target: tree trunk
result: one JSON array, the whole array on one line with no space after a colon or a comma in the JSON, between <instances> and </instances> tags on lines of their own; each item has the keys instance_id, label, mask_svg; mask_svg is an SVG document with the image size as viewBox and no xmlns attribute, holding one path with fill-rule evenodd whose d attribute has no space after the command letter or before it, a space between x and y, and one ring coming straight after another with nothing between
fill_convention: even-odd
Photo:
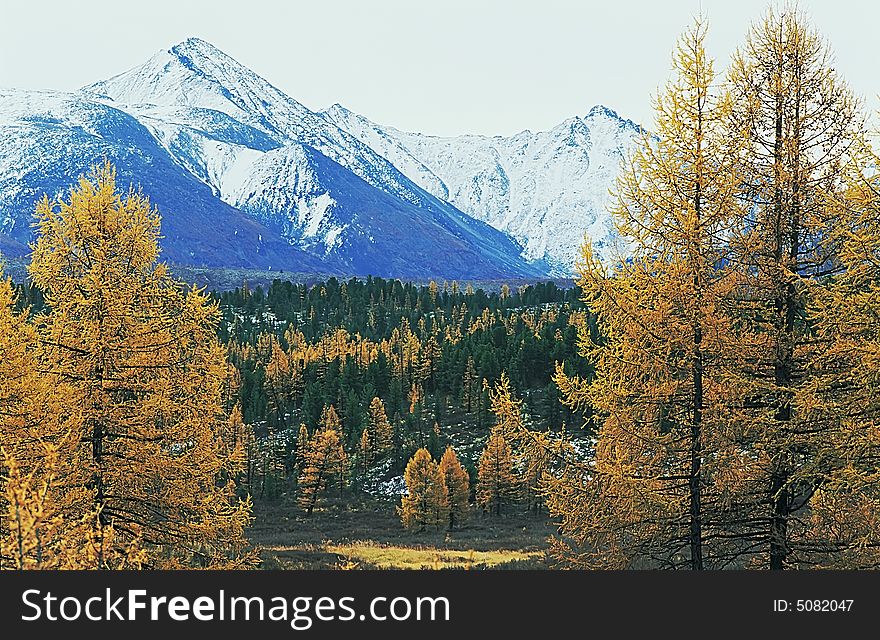
<instances>
[{"instance_id":1,"label":"tree trunk","mask_svg":"<svg viewBox=\"0 0 880 640\"><path fill-rule=\"evenodd\" d=\"M691 428L690 468L689 481L690 507L690 536L691 570L703 570L702 541L701 469L701 440L703 397L703 358L700 346L702 339L702 329L698 326L694 333L693 382L693 418Z\"/></svg>"}]
</instances>

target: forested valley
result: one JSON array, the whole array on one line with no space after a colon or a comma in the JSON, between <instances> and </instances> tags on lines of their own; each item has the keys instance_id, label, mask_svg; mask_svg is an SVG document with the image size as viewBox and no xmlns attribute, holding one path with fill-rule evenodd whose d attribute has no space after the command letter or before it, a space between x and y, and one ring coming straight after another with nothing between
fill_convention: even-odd
<instances>
[{"instance_id":1,"label":"forested valley","mask_svg":"<svg viewBox=\"0 0 880 640\"><path fill-rule=\"evenodd\" d=\"M403 568L758 569L877 568L880 558L880 181L866 109L838 75L830 49L802 13L787 8L756 22L722 74L705 51L707 24L698 18L676 43L672 77L655 99L656 123L625 159L609 206L622 244L614 258L600 257L585 237L575 285L435 282L413 283L369 277L249 285L217 293L179 281L160 259L161 216L142 191L122 188L110 161L99 164L63 197L39 201L27 282L0 281L0 503L3 513L0 556L4 568Z\"/></svg>"}]
</instances>

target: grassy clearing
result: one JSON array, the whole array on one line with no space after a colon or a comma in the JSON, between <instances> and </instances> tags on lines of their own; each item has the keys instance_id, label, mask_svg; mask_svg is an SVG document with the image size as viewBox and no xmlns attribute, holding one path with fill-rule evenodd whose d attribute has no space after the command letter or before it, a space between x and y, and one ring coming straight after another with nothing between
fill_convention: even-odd
<instances>
[{"instance_id":1,"label":"grassy clearing","mask_svg":"<svg viewBox=\"0 0 880 640\"><path fill-rule=\"evenodd\" d=\"M458 569L475 570L479 569L544 568L544 552L499 549L494 551L456 550L431 547L413 547L389 545L368 541L354 543L314 545L269 546L261 548L267 568L301 568L314 562L318 568L351 569L391 569L410 570L433 569Z\"/></svg>"},{"instance_id":2,"label":"grassy clearing","mask_svg":"<svg viewBox=\"0 0 880 640\"><path fill-rule=\"evenodd\" d=\"M369 542L340 545L328 545L327 551L344 557L350 563L363 568L388 569L476 569L501 568L505 565L524 563L542 559L544 554L537 551L527 552L516 550L477 551L473 550L464 551L426 547L407 547L382 545Z\"/></svg>"},{"instance_id":3,"label":"grassy clearing","mask_svg":"<svg viewBox=\"0 0 880 640\"><path fill-rule=\"evenodd\" d=\"M434 531L415 533L404 530L394 512L393 505L370 499L353 499L349 495L346 500L326 505L308 517L294 506L283 502L255 505L255 521L247 535L259 547L264 569L545 569L549 566L545 554L547 538L556 530L546 519L515 511L497 518L474 513L465 526L452 532Z\"/></svg>"}]
</instances>

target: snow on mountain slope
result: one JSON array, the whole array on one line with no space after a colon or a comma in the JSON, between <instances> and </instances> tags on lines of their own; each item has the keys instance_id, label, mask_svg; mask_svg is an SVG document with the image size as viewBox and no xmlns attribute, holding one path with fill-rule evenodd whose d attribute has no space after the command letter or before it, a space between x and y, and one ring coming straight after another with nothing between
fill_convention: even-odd
<instances>
[{"instance_id":1,"label":"snow on mountain slope","mask_svg":"<svg viewBox=\"0 0 880 640\"><path fill-rule=\"evenodd\" d=\"M511 276L570 275L585 233L601 254L616 242L606 207L621 158L642 129L603 106L542 132L525 131L510 137L465 136L435 137L381 126L338 105L316 114L210 44L194 37L154 56L140 66L74 93L8 91L0 94L0 240L4 252L23 255L31 235L30 218L37 197L66 189L82 172L105 156L120 164L120 175L142 185L163 210L166 252L173 259L195 264L257 265L403 277L498 278Z\"/></svg>"},{"instance_id":2,"label":"snow on mountain slope","mask_svg":"<svg viewBox=\"0 0 880 640\"><path fill-rule=\"evenodd\" d=\"M524 131L511 137L467 135L454 137L439 137L406 132L377 124L336 104L321 113L383 155L415 182L436 196L447 200L463 211L511 235L523 245L526 259L546 259L560 275L571 274L585 233L600 254L615 243L616 235L607 209L609 188L613 187L621 158L640 134L641 127L604 107L594 107L586 116L570 118L547 132Z\"/></svg>"},{"instance_id":3,"label":"snow on mountain slope","mask_svg":"<svg viewBox=\"0 0 880 640\"><path fill-rule=\"evenodd\" d=\"M319 114L313 112L211 44L197 38L191 38L164 51L159 52L142 65L106 80L85 87L84 91L109 98L138 117L152 115L157 124L174 119L197 128L203 123L206 113L218 112L267 135L279 145L290 139L308 145L349 169L373 186L420 206L424 204L425 194L417 188L390 163L372 149Z\"/></svg>"},{"instance_id":4,"label":"snow on mountain slope","mask_svg":"<svg viewBox=\"0 0 880 640\"><path fill-rule=\"evenodd\" d=\"M361 274L395 274L400 277L417 278L433 273L451 273L466 278L505 278L516 266L505 256L518 254L519 247L510 242L509 255L498 251L490 262L484 257L488 251L497 251L490 245L476 245L470 228L474 221L459 213L461 228L450 225L450 219L442 210L433 215L373 187L334 161L305 145L291 143L262 156L254 165L248 177L230 201L235 207L248 212L265 225L287 236L300 238L299 246L316 255L333 257L343 272Z\"/></svg>"},{"instance_id":5,"label":"snow on mountain slope","mask_svg":"<svg viewBox=\"0 0 880 640\"><path fill-rule=\"evenodd\" d=\"M325 117L311 111L206 42L193 38L157 54L141 66L83 89L84 95L133 114L175 159L177 163L210 187L219 198L282 234L288 240L334 266L357 273L404 276L497 277L505 275L536 276L547 272L547 264L527 261L520 256L521 248L504 234L472 218L413 182L381 155ZM384 236L398 238L395 244L383 243ZM424 239L415 237L420 231L428 235Z\"/></svg>"},{"instance_id":6,"label":"snow on mountain slope","mask_svg":"<svg viewBox=\"0 0 880 640\"><path fill-rule=\"evenodd\" d=\"M117 166L119 187L140 186L162 213L162 240L163 258L179 264L218 267L274 268L302 272L323 272L327 270L321 261L290 245L276 233L216 198L206 186L178 165L134 117L110 106L85 99L80 95L48 91L29 91L0 89L0 249L13 256L25 256L33 231L31 226L36 202L45 194L52 198L66 193L81 175L106 158Z\"/></svg>"},{"instance_id":7,"label":"snow on mountain slope","mask_svg":"<svg viewBox=\"0 0 880 640\"><path fill-rule=\"evenodd\" d=\"M264 132L240 123L224 113L200 108L163 109L154 107L130 109L157 140L179 163L194 175L213 189L216 195L228 202L228 194L234 192L248 174L252 165L266 152L278 148L280 144Z\"/></svg>"}]
</instances>

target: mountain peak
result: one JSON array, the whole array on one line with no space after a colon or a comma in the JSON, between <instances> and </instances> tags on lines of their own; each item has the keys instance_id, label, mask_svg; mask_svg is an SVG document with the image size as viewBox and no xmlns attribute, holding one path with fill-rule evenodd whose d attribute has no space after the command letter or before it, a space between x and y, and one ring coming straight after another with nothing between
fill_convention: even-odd
<instances>
[{"instance_id":1,"label":"mountain peak","mask_svg":"<svg viewBox=\"0 0 880 640\"><path fill-rule=\"evenodd\" d=\"M104 95L120 103L132 105L149 104L169 107L178 106L215 106L218 97L230 100L229 89L241 84L244 79L255 75L213 45L199 38L191 37L167 49L159 51L145 62L120 74L85 87L85 91ZM199 104L209 95L215 96L211 105Z\"/></svg>"},{"instance_id":2,"label":"mountain peak","mask_svg":"<svg viewBox=\"0 0 880 640\"><path fill-rule=\"evenodd\" d=\"M198 37L192 36L172 47L171 49L191 47L206 48L219 51L219 49L211 43Z\"/></svg>"},{"instance_id":3,"label":"mountain peak","mask_svg":"<svg viewBox=\"0 0 880 640\"><path fill-rule=\"evenodd\" d=\"M521 255L522 247L504 232L466 214L415 183L380 154L322 114L312 111L207 41L194 36L162 50L138 66L87 87L58 105L47 97L30 100L0 100L0 167L13 167L0 182L0 239L17 225L14 248L21 252L29 238L34 193L56 193L65 183L65 175L102 157L111 157L127 179L144 185L164 213L165 245L182 264L278 265L411 278L434 276L474 279L541 276L549 268L543 261L529 262ZM19 165L28 165L28 189L21 189ZM14 198L16 218L4 216ZM51 150L51 174L43 165ZM357 117L338 104L333 110ZM4 130L4 119L13 121Z\"/></svg>"},{"instance_id":4,"label":"mountain peak","mask_svg":"<svg viewBox=\"0 0 880 640\"><path fill-rule=\"evenodd\" d=\"M346 121L354 117L358 117L358 114L356 114L346 107L339 103L335 103L323 109L319 113L334 120Z\"/></svg>"},{"instance_id":5,"label":"mountain peak","mask_svg":"<svg viewBox=\"0 0 880 640\"><path fill-rule=\"evenodd\" d=\"M587 117L602 116L612 119L618 120L621 119L618 113L614 110L601 104L597 104L591 108L587 114Z\"/></svg>"},{"instance_id":6,"label":"mountain peak","mask_svg":"<svg viewBox=\"0 0 880 640\"><path fill-rule=\"evenodd\" d=\"M142 64L116 76L86 87L85 91L108 97L118 103L132 106L151 105L166 108L188 108L207 109L223 113L272 135L276 133L279 126L289 120L308 120L310 116L306 109L258 75L212 44L197 37L191 37L167 49L159 52Z\"/></svg>"},{"instance_id":7,"label":"mountain peak","mask_svg":"<svg viewBox=\"0 0 880 640\"><path fill-rule=\"evenodd\" d=\"M185 65L188 61L197 65L204 64L209 62L215 65L220 65L233 66L237 68L245 69L245 67L236 61L230 56L211 43L197 37L191 37L171 47L167 52L180 59Z\"/></svg>"},{"instance_id":8,"label":"mountain peak","mask_svg":"<svg viewBox=\"0 0 880 640\"><path fill-rule=\"evenodd\" d=\"M644 132L644 128L637 123L627 118L621 117L615 110L600 104L592 107L586 115L586 119L592 119L597 117L601 117L618 123L621 128L627 128L640 133Z\"/></svg>"}]
</instances>

